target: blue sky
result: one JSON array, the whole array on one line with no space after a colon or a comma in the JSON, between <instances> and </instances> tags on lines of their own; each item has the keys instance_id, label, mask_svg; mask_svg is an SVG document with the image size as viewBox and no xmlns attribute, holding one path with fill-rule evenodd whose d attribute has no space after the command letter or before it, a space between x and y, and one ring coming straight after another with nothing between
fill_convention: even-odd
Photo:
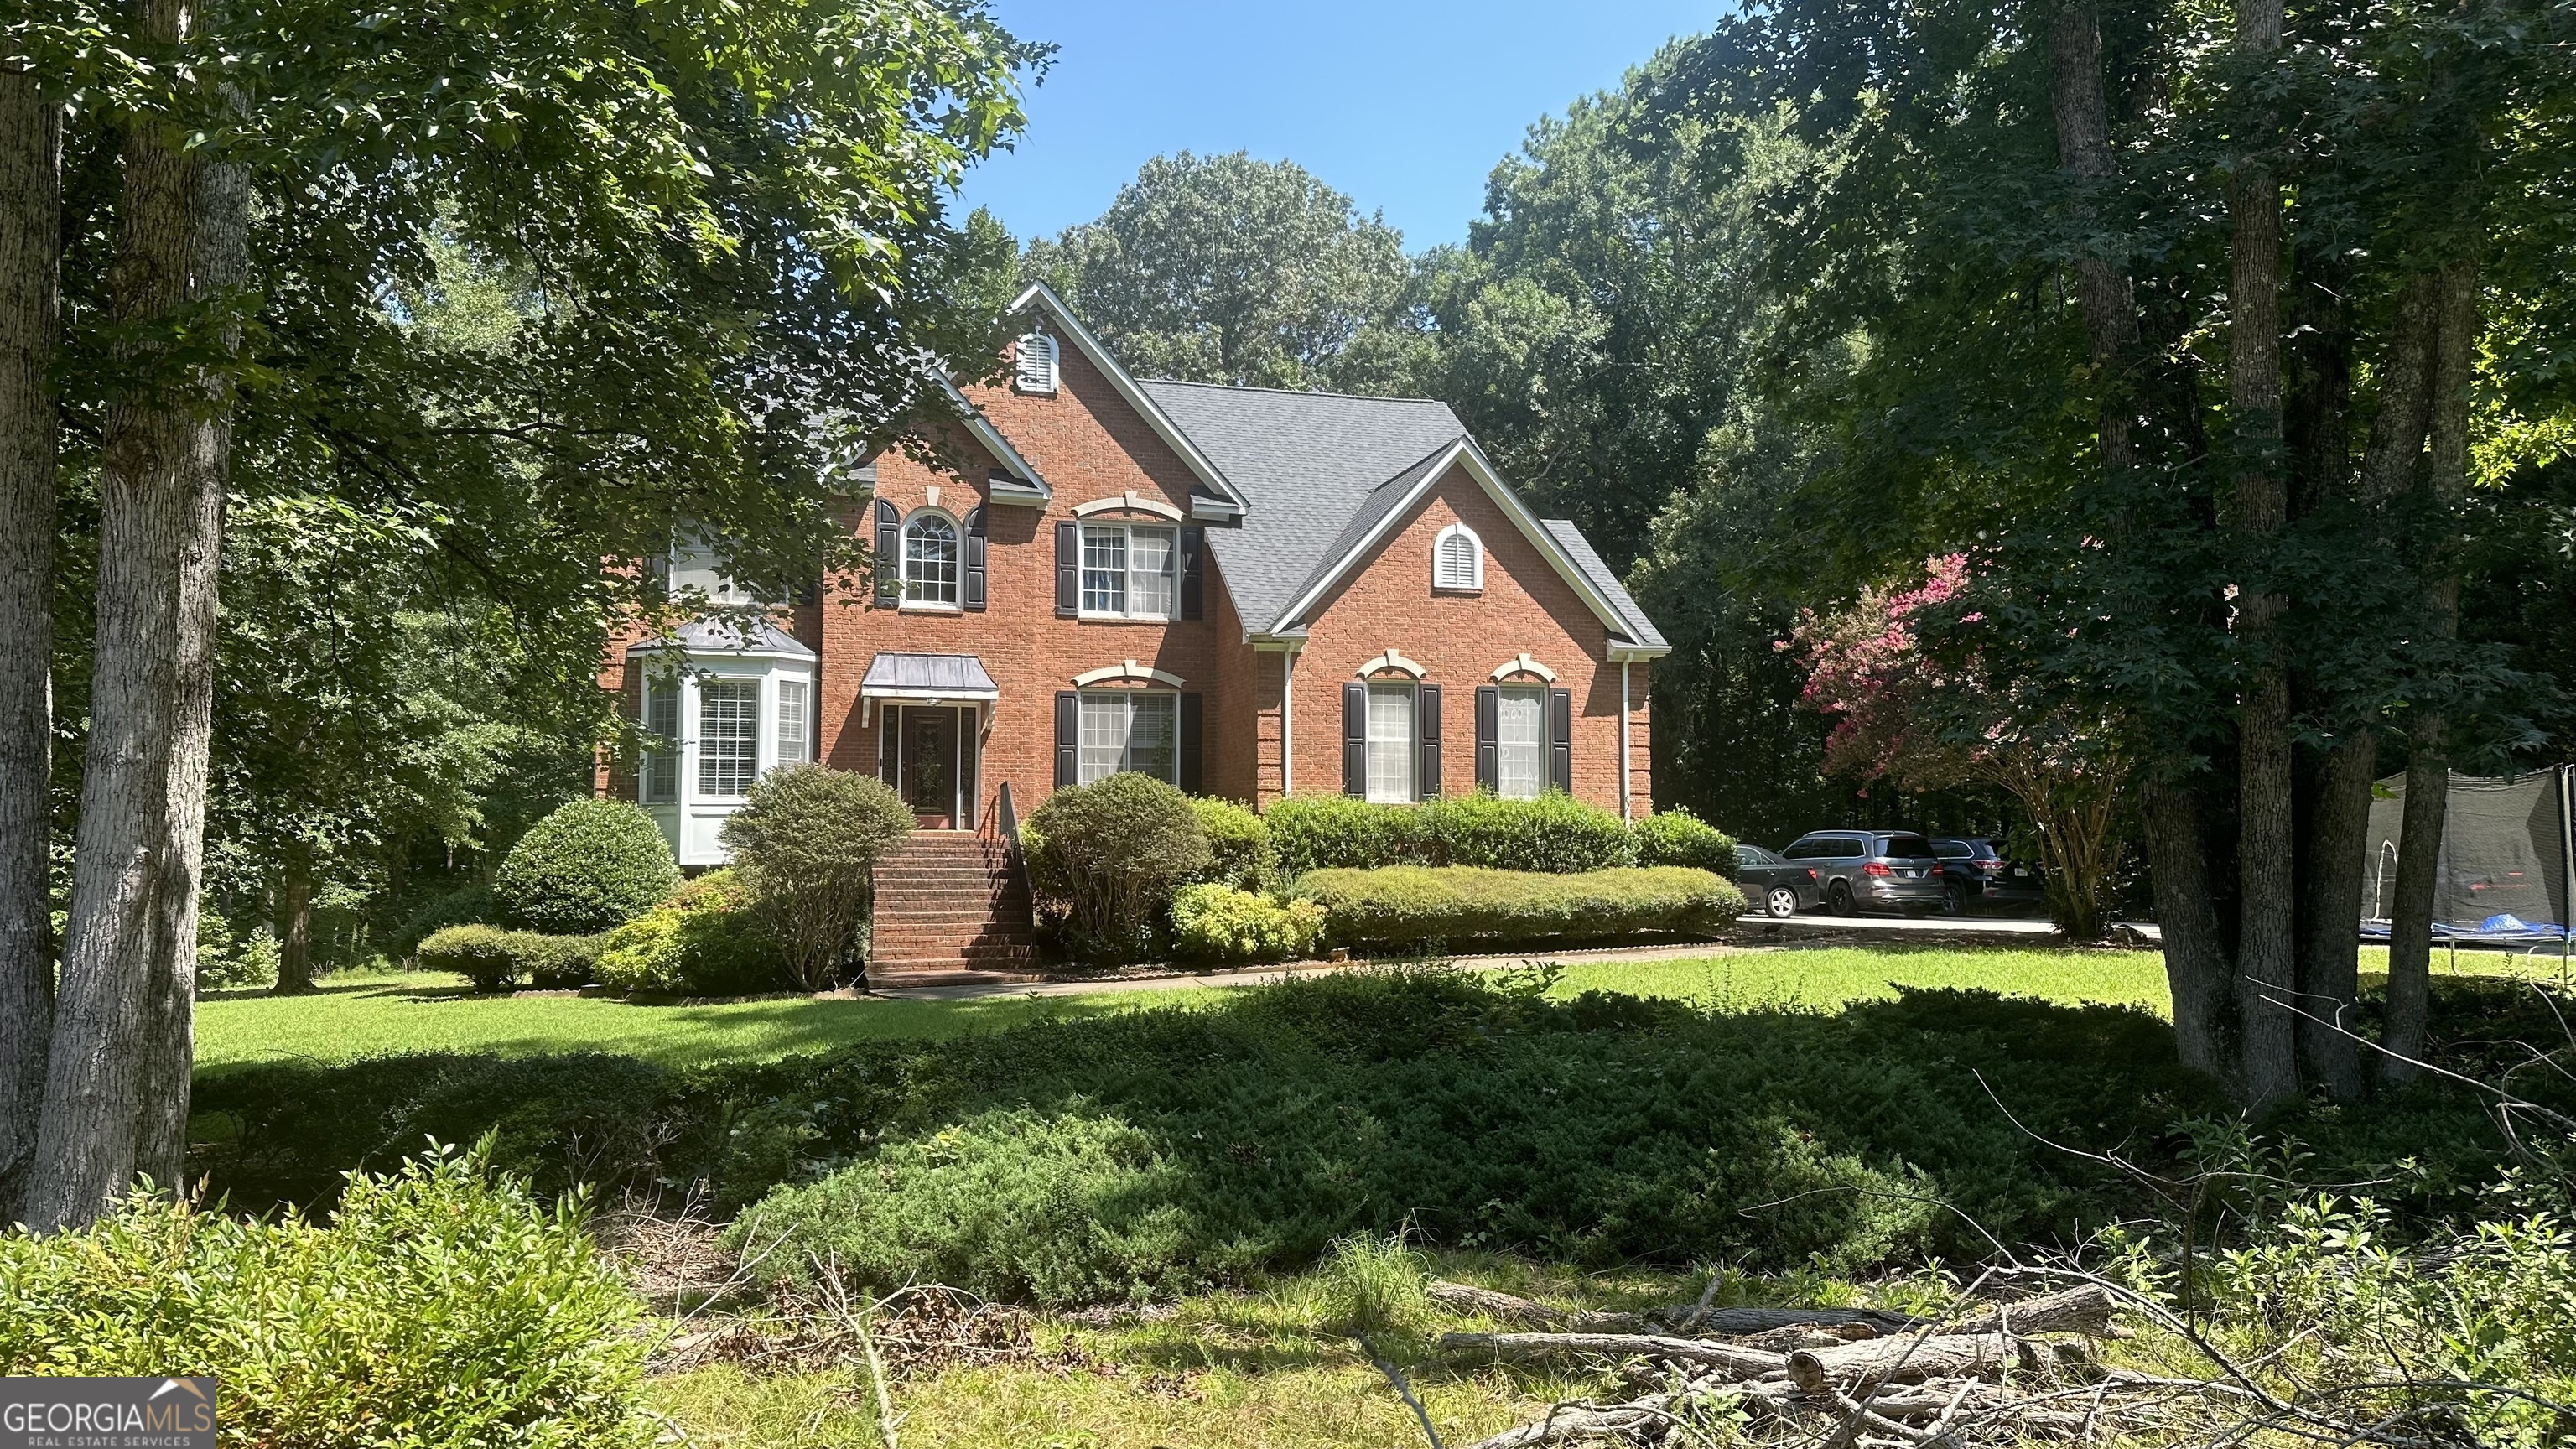
<instances>
[{"instance_id":1,"label":"blue sky","mask_svg":"<svg viewBox=\"0 0 2576 1449\"><path fill-rule=\"evenodd\" d=\"M1442 4L1435 0L1290 0L1286 4L1214 0L994 0L994 10L1016 35L1060 46L1052 72L1028 97L1030 127L1016 149L974 170L962 191L966 204L989 206L1016 237L1049 234L1099 214L1145 159L1180 150L1294 160L1404 232L1409 250L1462 239L1482 207L1485 177L1537 118L1616 82L1670 36L1706 30L1728 8L1711 0L1594 0L1573 4L1526 0Z\"/></svg>"}]
</instances>

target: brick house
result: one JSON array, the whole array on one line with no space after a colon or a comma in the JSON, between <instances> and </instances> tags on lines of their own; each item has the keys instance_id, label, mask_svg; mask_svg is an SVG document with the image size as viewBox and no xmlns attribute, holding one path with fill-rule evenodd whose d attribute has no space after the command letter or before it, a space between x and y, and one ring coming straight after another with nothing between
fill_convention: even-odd
<instances>
[{"instance_id":1,"label":"brick house","mask_svg":"<svg viewBox=\"0 0 2576 1449\"><path fill-rule=\"evenodd\" d=\"M1648 669L1669 647L1572 523L1534 517L1443 403L1138 380L1127 374L1052 292L1036 285L1017 299L1009 385L961 393L970 420L936 440L955 472L891 451L876 457L846 522L870 538L881 565L872 595L829 593L752 627L705 621L627 646L603 674L677 750L648 756L627 786L663 825L686 867L720 862L716 830L761 770L805 758L880 775L905 795L924 829L908 850L918 881L885 880L877 937L878 966L950 957L937 932L890 939L901 897L955 895L955 870L989 866L1004 915L1027 909L1006 878L999 832L1053 790L1127 768L1260 807L1288 793L1337 792L1388 802L1488 789L1514 796L1558 788L1631 817L1652 808ZM728 598L718 561L680 551L672 580ZM1024 932L960 919L998 964L1024 955Z\"/></svg>"}]
</instances>

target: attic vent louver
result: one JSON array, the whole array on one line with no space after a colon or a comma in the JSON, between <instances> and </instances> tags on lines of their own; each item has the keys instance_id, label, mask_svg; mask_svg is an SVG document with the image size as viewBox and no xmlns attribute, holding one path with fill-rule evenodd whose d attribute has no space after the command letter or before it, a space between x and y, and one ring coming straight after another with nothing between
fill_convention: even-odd
<instances>
[{"instance_id":1,"label":"attic vent louver","mask_svg":"<svg viewBox=\"0 0 2576 1449\"><path fill-rule=\"evenodd\" d=\"M1046 334L1034 331L1019 338L1016 350L1016 384L1019 392L1052 395L1058 391L1058 350L1056 340Z\"/></svg>"}]
</instances>

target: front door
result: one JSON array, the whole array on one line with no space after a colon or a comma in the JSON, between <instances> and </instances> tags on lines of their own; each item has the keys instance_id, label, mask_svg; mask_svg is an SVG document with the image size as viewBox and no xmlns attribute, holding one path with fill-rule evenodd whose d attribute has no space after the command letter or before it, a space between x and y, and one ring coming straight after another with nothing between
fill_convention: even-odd
<instances>
[{"instance_id":1,"label":"front door","mask_svg":"<svg viewBox=\"0 0 2576 1449\"><path fill-rule=\"evenodd\" d=\"M893 718L892 740L895 750L893 783L923 829L972 829L977 741L973 707L905 706L886 710Z\"/></svg>"}]
</instances>

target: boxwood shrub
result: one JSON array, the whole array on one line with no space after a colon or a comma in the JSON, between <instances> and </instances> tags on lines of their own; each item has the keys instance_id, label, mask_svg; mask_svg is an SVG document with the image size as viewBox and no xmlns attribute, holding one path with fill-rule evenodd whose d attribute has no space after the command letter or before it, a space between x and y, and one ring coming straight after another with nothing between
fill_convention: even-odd
<instances>
[{"instance_id":1,"label":"boxwood shrub","mask_svg":"<svg viewBox=\"0 0 2576 1449\"><path fill-rule=\"evenodd\" d=\"M1680 867L1625 867L1567 875L1457 867L1396 866L1370 870L1319 870L1301 877L1293 891L1326 907L1329 939L1342 945L1405 946L1485 944L1506 945L1555 940L1605 938L1640 932L1706 933L1742 914L1745 900L1732 884L1711 872Z\"/></svg>"},{"instance_id":2,"label":"boxwood shrub","mask_svg":"<svg viewBox=\"0 0 2576 1449\"><path fill-rule=\"evenodd\" d=\"M1735 839L1702 821L1686 809L1677 807L1655 812L1635 822L1632 832L1638 864L1686 866L1711 871L1733 880L1737 877L1741 866Z\"/></svg>"},{"instance_id":3,"label":"boxwood shrub","mask_svg":"<svg viewBox=\"0 0 2576 1449\"><path fill-rule=\"evenodd\" d=\"M421 941L415 958L422 969L452 971L469 977L479 990L489 992L515 988L560 989L591 984L603 938L595 936L564 936L472 924L444 927Z\"/></svg>"},{"instance_id":4,"label":"boxwood shrub","mask_svg":"<svg viewBox=\"0 0 2576 1449\"><path fill-rule=\"evenodd\" d=\"M1264 817L1233 801L1210 797L1191 797L1190 804L1205 835L1211 854L1211 862L1198 876L1198 880L1223 884L1241 891L1263 891L1278 883L1279 859Z\"/></svg>"},{"instance_id":5,"label":"boxwood shrub","mask_svg":"<svg viewBox=\"0 0 2576 1449\"><path fill-rule=\"evenodd\" d=\"M527 832L505 857L492 885L506 925L556 934L577 935L597 933L636 917L668 895L681 880L675 858L659 827L638 806L620 801L578 798L556 809Z\"/></svg>"},{"instance_id":6,"label":"boxwood shrub","mask_svg":"<svg viewBox=\"0 0 2576 1449\"><path fill-rule=\"evenodd\" d=\"M686 996L735 996L786 990L792 983L786 957L756 907L750 887L733 870L717 870L693 879L651 910L600 937L593 975L600 984L627 990Z\"/></svg>"},{"instance_id":7,"label":"boxwood shrub","mask_svg":"<svg viewBox=\"0 0 2576 1449\"><path fill-rule=\"evenodd\" d=\"M1553 790L1532 800L1505 800L1488 793L1409 804L1373 804L1343 796L1297 796L1274 803L1264 815L1283 871L1292 877L1316 869L1367 869L1401 865L1486 867L1494 869L1570 873L1634 864L1634 848L1626 825L1614 813Z\"/></svg>"},{"instance_id":8,"label":"boxwood shrub","mask_svg":"<svg viewBox=\"0 0 2576 1449\"><path fill-rule=\"evenodd\" d=\"M1323 941L1325 910L1309 900L1280 900L1253 891L1239 890L1219 882L1187 886L1176 892L1171 911L1176 947L1185 959L1212 962L1276 961L1312 956Z\"/></svg>"},{"instance_id":9,"label":"boxwood shrub","mask_svg":"<svg viewBox=\"0 0 2576 1449\"><path fill-rule=\"evenodd\" d=\"M388 1178L352 1173L330 1218L244 1218L142 1194L88 1227L66 1233L0 1233L0 1374L16 1376L218 1376L225 1444L406 1449L431 1445L507 1445L525 1449L650 1446L657 1435L640 1402L645 1339L634 1331L639 1306L587 1234L578 1200L539 1204L516 1180L490 1173L481 1155L447 1152L415 1159Z\"/></svg>"}]
</instances>

